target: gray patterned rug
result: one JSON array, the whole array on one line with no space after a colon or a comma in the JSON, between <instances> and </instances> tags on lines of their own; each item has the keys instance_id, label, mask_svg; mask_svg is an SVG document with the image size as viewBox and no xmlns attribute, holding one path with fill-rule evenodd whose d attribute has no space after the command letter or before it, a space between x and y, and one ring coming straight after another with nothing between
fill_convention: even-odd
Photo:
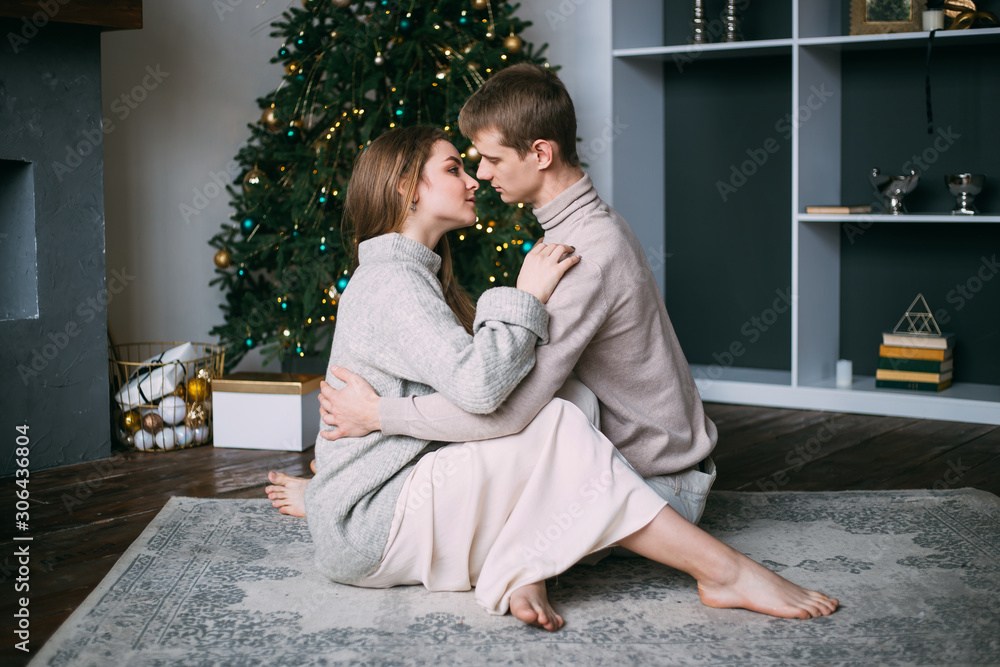
<instances>
[{"instance_id":1,"label":"gray patterned rug","mask_svg":"<svg viewBox=\"0 0 1000 667\"><path fill-rule=\"evenodd\" d=\"M472 593L428 593L421 586L372 591L333 584L312 571L310 537L304 521L280 515L265 501L173 498L90 596L37 655L32 665L336 665L340 664L445 665L457 664L638 665L1000 665L1000 498L977 490L943 491L749 494L718 491L712 495L702 524L707 530L792 580L839 597L843 607L833 616L807 621L780 620L741 610L715 610L700 605L692 578L643 559L608 559L593 567L580 565L549 583L550 593L567 626L555 634L527 627L510 617L490 617L475 604Z\"/></svg>"}]
</instances>

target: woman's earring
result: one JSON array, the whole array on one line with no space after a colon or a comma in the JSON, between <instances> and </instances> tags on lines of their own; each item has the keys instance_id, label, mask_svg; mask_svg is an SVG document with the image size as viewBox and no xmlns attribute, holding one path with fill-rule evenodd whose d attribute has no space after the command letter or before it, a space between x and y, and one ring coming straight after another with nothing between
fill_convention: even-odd
<instances>
[{"instance_id":1,"label":"woman's earring","mask_svg":"<svg viewBox=\"0 0 1000 667\"><path fill-rule=\"evenodd\" d=\"M410 207L411 212L412 211L416 211L416 200L413 200L413 202Z\"/></svg>"}]
</instances>

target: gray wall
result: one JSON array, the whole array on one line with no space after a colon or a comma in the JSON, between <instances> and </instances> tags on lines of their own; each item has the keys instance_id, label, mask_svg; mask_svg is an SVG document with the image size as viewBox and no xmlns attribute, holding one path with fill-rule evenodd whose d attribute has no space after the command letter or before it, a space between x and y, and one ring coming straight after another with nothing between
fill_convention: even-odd
<instances>
[{"instance_id":1,"label":"gray wall","mask_svg":"<svg viewBox=\"0 0 1000 667\"><path fill-rule=\"evenodd\" d=\"M110 455L106 322L105 243L104 204L102 195L101 96L98 29L49 23L22 43L4 39L0 48L0 180L0 238L4 293L0 329L0 426L1 476L15 473L15 427L27 425L30 442L30 468L34 470L104 458ZM0 35L23 34L20 21L1 20Z\"/></svg>"},{"instance_id":2,"label":"gray wall","mask_svg":"<svg viewBox=\"0 0 1000 667\"><path fill-rule=\"evenodd\" d=\"M208 284L214 275L209 239L231 214L226 193L219 194L215 180L225 180L234 155L250 134L245 125L260 118L254 99L278 87L281 67L268 63L281 43L268 35L270 21L289 5L288 0L262 3L240 0L211 3L200 0L145 0L143 30L104 33L102 37L103 112L116 126L105 138L108 268L123 267L135 278L109 307L111 327L118 342L187 340L211 342L207 332L221 320L222 292ZM576 102L583 151L600 192L610 198L610 153L601 138L612 131L610 88L610 0L571 1L546 0L523 4L518 15L535 23L525 37L538 45L548 41L550 62L564 66L560 73ZM123 101L148 74L147 68L159 69L161 80L139 100ZM239 370L261 369L259 356L248 355ZM182 204L198 212L185 217Z\"/></svg>"}]
</instances>

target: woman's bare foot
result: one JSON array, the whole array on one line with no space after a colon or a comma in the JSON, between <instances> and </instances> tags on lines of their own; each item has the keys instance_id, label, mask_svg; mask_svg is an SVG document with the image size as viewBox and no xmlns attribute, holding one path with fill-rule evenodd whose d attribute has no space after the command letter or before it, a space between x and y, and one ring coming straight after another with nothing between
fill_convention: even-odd
<instances>
[{"instance_id":1,"label":"woman's bare foot","mask_svg":"<svg viewBox=\"0 0 1000 667\"><path fill-rule=\"evenodd\" d=\"M520 587L512 592L509 602L510 611L513 616L524 622L553 632L561 628L565 622L553 609L548 600L544 580Z\"/></svg>"},{"instance_id":2,"label":"woman's bare foot","mask_svg":"<svg viewBox=\"0 0 1000 667\"><path fill-rule=\"evenodd\" d=\"M718 608L743 608L777 617L806 619L829 615L837 609L839 601L819 592L806 589L787 580L733 549L731 567L719 568L709 576L698 580L699 596L705 605Z\"/></svg>"},{"instance_id":3,"label":"woman's bare foot","mask_svg":"<svg viewBox=\"0 0 1000 667\"><path fill-rule=\"evenodd\" d=\"M269 471L268 478L272 485L265 487L265 491L273 506L278 509L281 513L293 516L305 517L304 495L310 480L303 478L290 476L279 472Z\"/></svg>"}]
</instances>

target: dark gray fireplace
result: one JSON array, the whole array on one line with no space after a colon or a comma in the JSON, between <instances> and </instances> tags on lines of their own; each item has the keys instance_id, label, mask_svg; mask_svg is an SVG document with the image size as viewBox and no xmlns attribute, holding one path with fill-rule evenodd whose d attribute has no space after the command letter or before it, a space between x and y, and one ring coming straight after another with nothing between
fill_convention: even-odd
<instances>
[{"instance_id":1,"label":"dark gray fireplace","mask_svg":"<svg viewBox=\"0 0 1000 667\"><path fill-rule=\"evenodd\" d=\"M6 2L0 12L0 295L0 476L12 475L23 462L15 453L19 435L28 436L30 469L35 470L110 457L104 204L103 184L100 32L107 27L141 27L141 2L91 2Z\"/></svg>"}]
</instances>

